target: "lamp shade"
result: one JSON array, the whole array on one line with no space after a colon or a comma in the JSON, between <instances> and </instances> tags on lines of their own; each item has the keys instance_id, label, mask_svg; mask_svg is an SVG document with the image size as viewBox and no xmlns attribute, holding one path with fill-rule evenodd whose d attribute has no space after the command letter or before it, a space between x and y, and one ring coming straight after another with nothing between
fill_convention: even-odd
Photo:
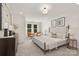
<instances>
[{"instance_id":1,"label":"lamp shade","mask_svg":"<svg viewBox=\"0 0 79 59\"><path fill-rule=\"evenodd\" d=\"M8 28L8 23L4 23L4 28Z\"/></svg>"},{"instance_id":2,"label":"lamp shade","mask_svg":"<svg viewBox=\"0 0 79 59\"><path fill-rule=\"evenodd\" d=\"M13 26L11 25L9 25L9 30L13 30Z\"/></svg>"},{"instance_id":3,"label":"lamp shade","mask_svg":"<svg viewBox=\"0 0 79 59\"><path fill-rule=\"evenodd\" d=\"M71 40L72 39L74 38L74 32L71 30L69 30Z\"/></svg>"}]
</instances>

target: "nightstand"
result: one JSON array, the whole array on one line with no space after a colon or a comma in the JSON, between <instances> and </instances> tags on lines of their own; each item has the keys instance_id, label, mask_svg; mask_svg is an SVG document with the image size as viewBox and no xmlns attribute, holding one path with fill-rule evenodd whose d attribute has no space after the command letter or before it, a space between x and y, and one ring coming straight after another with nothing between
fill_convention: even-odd
<instances>
[{"instance_id":1,"label":"nightstand","mask_svg":"<svg viewBox=\"0 0 79 59\"><path fill-rule=\"evenodd\" d=\"M68 48L73 49L77 49L77 40L75 39L70 39L69 38L68 43L69 41Z\"/></svg>"}]
</instances>

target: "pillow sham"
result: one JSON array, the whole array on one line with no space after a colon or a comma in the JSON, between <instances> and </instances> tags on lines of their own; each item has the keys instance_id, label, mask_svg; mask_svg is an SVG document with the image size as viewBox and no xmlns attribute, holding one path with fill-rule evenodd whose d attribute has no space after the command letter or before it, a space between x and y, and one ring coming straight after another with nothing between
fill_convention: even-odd
<instances>
[{"instance_id":1,"label":"pillow sham","mask_svg":"<svg viewBox=\"0 0 79 59\"><path fill-rule=\"evenodd\" d=\"M57 33L57 38L65 39L65 34L59 33Z\"/></svg>"},{"instance_id":2,"label":"pillow sham","mask_svg":"<svg viewBox=\"0 0 79 59\"><path fill-rule=\"evenodd\" d=\"M48 36L54 38L58 37L57 36L56 33L48 33Z\"/></svg>"}]
</instances>

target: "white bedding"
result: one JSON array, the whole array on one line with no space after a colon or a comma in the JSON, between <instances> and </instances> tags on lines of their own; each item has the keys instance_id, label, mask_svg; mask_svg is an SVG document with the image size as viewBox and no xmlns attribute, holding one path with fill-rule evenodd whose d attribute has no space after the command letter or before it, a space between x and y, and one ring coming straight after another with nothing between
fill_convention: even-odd
<instances>
[{"instance_id":1,"label":"white bedding","mask_svg":"<svg viewBox=\"0 0 79 59\"><path fill-rule=\"evenodd\" d=\"M65 39L56 38L52 38L48 36L35 36L33 40L33 42L37 44L37 45L43 49L44 49L44 43L46 43L46 50L55 48L64 44L66 44L66 39L64 38Z\"/></svg>"}]
</instances>

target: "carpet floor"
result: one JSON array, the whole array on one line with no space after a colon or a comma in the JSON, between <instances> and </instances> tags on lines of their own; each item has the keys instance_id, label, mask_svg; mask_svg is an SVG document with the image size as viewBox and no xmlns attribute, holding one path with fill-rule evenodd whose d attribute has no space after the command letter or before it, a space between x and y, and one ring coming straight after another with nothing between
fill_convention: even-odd
<instances>
[{"instance_id":1,"label":"carpet floor","mask_svg":"<svg viewBox=\"0 0 79 59\"><path fill-rule=\"evenodd\" d=\"M37 47L32 41L33 40L27 40L22 43L18 45L18 49L16 55L17 56L79 56L79 50L75 50L69 49L65 46L59 48L52 51L50 51L45 54L44 54L42 50L39 50L41 49Z\"/></svg>"}]
</instances>

